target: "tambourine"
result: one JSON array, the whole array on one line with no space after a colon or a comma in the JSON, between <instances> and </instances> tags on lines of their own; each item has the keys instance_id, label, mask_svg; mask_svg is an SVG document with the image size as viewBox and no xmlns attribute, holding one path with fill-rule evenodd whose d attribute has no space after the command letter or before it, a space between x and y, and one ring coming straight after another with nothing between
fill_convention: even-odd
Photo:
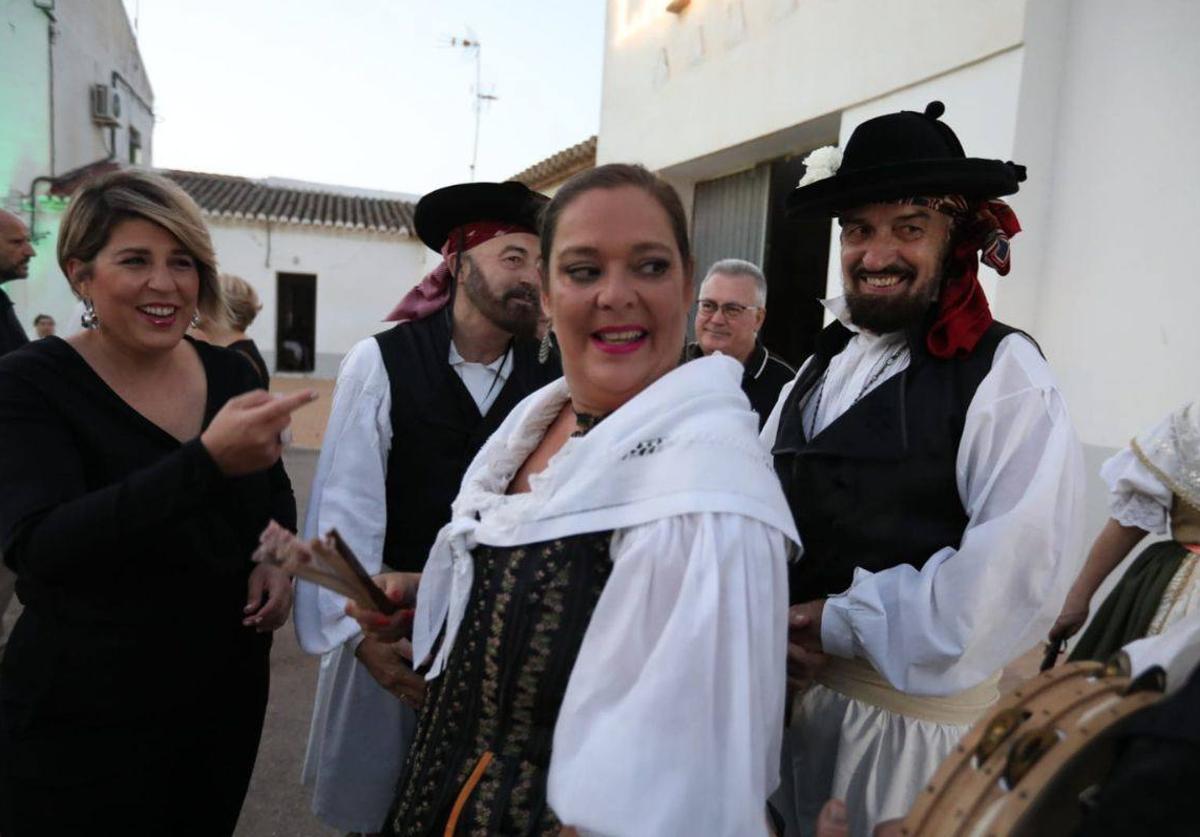
<instances>
[{"instance_id":1,"label":"tambourine","mask_svg":"<svg viewBox=\"0 0 1200 837\"><path fill-rule=\"evenodd\" d=\"M899 831L907 837L997 837L1008 835L1052 835L1073 833L1081 820L1085 794L1104 779L1113 764L1118 736L1132 714L1158 700L1165 686L1165 673L1156 667L1135 680L1129 678L1127 659L1120 655L1107 665L1089 661L1075 662L1052 668L1023 683L1002 699L993 711L966 734L919 795Z\"/></svg>"}]
</instances>

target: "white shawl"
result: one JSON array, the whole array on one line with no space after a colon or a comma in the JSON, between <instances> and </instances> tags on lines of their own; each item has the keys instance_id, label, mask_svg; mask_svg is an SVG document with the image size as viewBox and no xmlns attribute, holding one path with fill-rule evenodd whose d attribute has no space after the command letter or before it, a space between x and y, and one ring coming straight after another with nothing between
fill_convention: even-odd
<instances>
[{"instance_id":1,"label":"white shawl","mask_svg":"<svg viewBox=\"0 0 1200 837\"><path fill-rule=\"evenodd\" d=\"M757 441L757 419L740 387L743 366L732 358L715 354L683 365L659 379L590 430L586 436L570 439L542 472L530 479L530 493L505 495L510 482L569 397L565 379L559 379L523 399L486 443L466 472L448 524L439 532L422 576L414 632L415 660L426 660L443 625L446 635L428 676L434 678L443 670L465 611L473 579L472 549L478 544L506 547L534 543L590 532L618 530L684 514L709 512L738 514L773 527L797 544L798 536L770 458Z\"/></svg>"}]
</instances>

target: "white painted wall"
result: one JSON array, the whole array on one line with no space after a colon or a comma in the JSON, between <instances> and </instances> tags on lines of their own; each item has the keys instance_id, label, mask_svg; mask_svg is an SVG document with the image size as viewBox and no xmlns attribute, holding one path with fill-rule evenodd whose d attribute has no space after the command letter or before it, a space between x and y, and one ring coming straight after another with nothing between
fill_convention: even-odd
<instances>
[{"instance_id":1,"label":"white painted wall","mask_svg":"<svg viewBox=\"0 0 1200 837\"><path fill-rule=\"evenodd\" d=\"M1009 49L1021 43L1026 0L730 0L692 3L681 15L670 14L655 0L609 0L598 162L639 161L654 169L665 169L818 119Z\"/></svg>"},{"instance_id":2,"label":"white painted wall","mask_svg":"<svg viewBox=\"0 0 1200 837\"><path fill-rule=\"evenodd\" d=\"M273 369L274 364L277 310L276 301L277 273L308 273L317 275L316 332L316 366L313 377L334 377L342 357L357 341L389 328L382 320L395 304L433 266L426 263L433 255L418 239L320 227L294 225L268 225L209 218L209 224L221 270L241 276L254 286L264 306L248 333Z\"/></svg>"},{"instance_id":3,"label":"white painted wall","mask_svg":"<svg viewBox=\"0 0 1200 837\"><path fill-rule=\"evenodd\" d=\"M1030 280L1038 292L1012 302L1035 317L1035 328L1056 371L1085 445L1113 449L1184 401L1200 396L1200 284L1190 274L1191 248L1200 227L1200 206L1195 195L1200 173L1196 142L1200 127L1200 4L1183 0L1132 4L1111 0L1044 0L1040 27L1025 35L1031 63L1044 73L1026 80L1017 147L1049 169L1038 173L1051 192L1034 206L1038 230ZM1019 238L1014 247L1014 260L1026 258ZM1003 294L998 309L1006 316Z\"/></svg>"},{"instance_id":4,"label":"white painted wall","mask_svg":"<svg viewBox=\"0 0 1200 837\"><path fill-rule=\"evenodd\" d=\"M91 122L89 91L92 84L104 84L114 89L121 99L121 123L116 130L116 159L128 164L129 127L134 126L142 136L143 165L150 165L152 155L153 93L122 3L118 0L57 0L55 14L57 18L54 61L56 118L55 132L56 170L61 173L106 156L110 150L110 130ZM114 71L121 77L113 88Z\"/></svg>"},{"instance_id":5,"label":"white painted wall","mask_svg":"<svg viewBox=\"0 0 1200 837\"><path fill-rule=\"evenodd\" d=\"M119 81L117 90L122 100L122 121L116 132L116 158L127 162L130 124L140 131L145 165L152 159L153 119L150 110L130 92L130 86L152 107L152 93L121 0L58 0L52 13L53 21L29 0L0 0L0 146L0 206L16 212L29 222L29 189L35 177L60 175L77 167L106 158L112 149L112 131L92 123L89 93L91 84L112 85L114 70L129 84ZM29 278L4 284L26 331L32 333L31 319L38 313L48 313L57 320L61 334L68 330L75 316L75 300L54 256L62 202L38 202L35 228L37 257L31 262ZM39 185L39 195L47 192L45 183Z\"/></svg>"}]
</instances>

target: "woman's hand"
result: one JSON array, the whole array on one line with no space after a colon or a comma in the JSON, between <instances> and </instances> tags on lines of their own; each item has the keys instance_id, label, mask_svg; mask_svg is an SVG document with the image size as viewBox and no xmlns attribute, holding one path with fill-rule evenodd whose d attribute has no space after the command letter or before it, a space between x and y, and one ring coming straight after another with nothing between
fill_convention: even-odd
<instances>
[{"instance_id":1,"label":"woman's hand","mask_svg":"<svg viewBox=\"0 0 1200 837\"><path fill-rule=\"evenodd\" d=\"M256 564L249 578L247 604L244 610L245 617L242 624L248 627L254 627L257 632L262 633L274 631L285 624L289 616L292 603L292 584L290 576L279 568L266 564Z\"/></svg>"},{"instance_id":2,"label":"woman's hand","mask_svg":"<svg viewBox=\"0 0 1200 837\"><path fill-rule=\"evenodd\" d=\"M389 616L376 611L362 608L352 601L347 602L345 613L357 621L364 632L370 637L383 642L394 642L401 639L411 639L416 599L420 578L420 573L390 572L372 577L375 582L390 600L401 606L400 610Z\"/></svg>"},{"instance_id":3,"label":"woman's hand","mask_svg":"<svg viewBox=\"0 0 1200 837\"><path fill-rule=\"evenodd\" d=\"M283 448L282 433L290 424L292 412L316 399L318 395L313 389L282 396L274 396L264 390L254 390L231 399L224 405L201 435L200 440L225 476L238 476L265 470L279 459Z\"/></svg>"},{"instance_id":4,"label":"woman's hand","mask_svg":"<svg viewBox=\"0 0 1200 837\"><path fill-rule=\"evenodd\" d=\"M367 635L357 646L355 655L377 682L411 708L417 710L422 706L425 694L425 679L412 670L412 646L408 639L403 639L393 642L382 641Z\"/></svg>"},{"instance_id":5,"label":"woman's hand","mask_svg":"<svg viewBox=\"0 0 1200 837\"><path fill-rule=\"evenodd\" d=\"M1090 611L1090 593L1079 591L1073 588L1068 595L1059 616L1049 632L1048 639L1053 642L1066 639L1077 633L1086 622Z\"/></svg>"}]
</instances>

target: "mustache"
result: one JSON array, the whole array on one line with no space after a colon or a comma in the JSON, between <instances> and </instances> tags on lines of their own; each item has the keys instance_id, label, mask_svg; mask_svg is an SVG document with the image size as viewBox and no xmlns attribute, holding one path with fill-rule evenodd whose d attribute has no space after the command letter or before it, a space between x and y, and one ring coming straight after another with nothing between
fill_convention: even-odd
<instances>
[{"instance_id":1,"label":"mustache","mask_svg":"<svg viewBox=\"0 0 1200 837\"><path fill-rule=\"evenodd\" d=\"M534 285L526 283L521 283L504 293L502 300L506 302L512 299L517 299L536 304L540 303L540 295L537 288Z\"/></svg>"}]
</instances>

